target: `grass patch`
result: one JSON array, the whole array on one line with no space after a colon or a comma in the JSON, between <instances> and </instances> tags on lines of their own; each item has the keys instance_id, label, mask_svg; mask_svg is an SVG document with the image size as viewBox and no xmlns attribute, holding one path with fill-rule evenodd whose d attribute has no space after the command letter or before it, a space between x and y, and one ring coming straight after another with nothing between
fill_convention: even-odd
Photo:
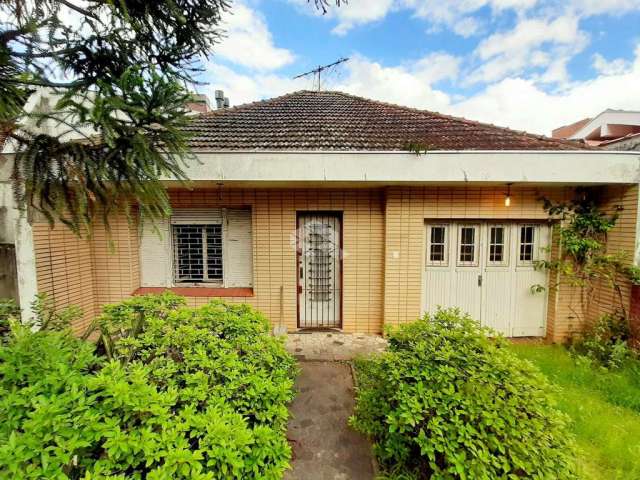
<instances>
[{"instance_id":1,"label":"grass patch","mask_svg":"<svg viewBox=\"0 0 640 480\"><path fill-rule=\"evenodd\" d=\"M531 361L554 383L560 387L558 398L558 407L571 417L571 427L576 437L581 457L579 461L583 470L583 476L588 479L640 479L640 362L630 361L621 370L609 371L592 365L588 362L573 359L563 347L538 344L514 344L512 348L520 356Z\"/></svg>"}]
</instances>

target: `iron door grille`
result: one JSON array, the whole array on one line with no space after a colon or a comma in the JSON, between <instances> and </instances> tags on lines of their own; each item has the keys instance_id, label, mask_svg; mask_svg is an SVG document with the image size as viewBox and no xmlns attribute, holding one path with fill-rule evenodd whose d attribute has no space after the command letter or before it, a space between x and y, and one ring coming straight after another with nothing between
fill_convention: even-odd
<instances>
[{"instance_id":1,"label":"iron door grille","mask_svg":"<svg viewBox=\"0 0 640 480\"><path fill-rule=\"evenodd\" d=\"M341 217L334 213L306 213L299 216L299 247L298 251L299 259L299 277L298 281L299 289L298 302L299 324L300 328L333 328L341 326L341 292L342 288L341 269Z\"/></svg>"}]
</instances>

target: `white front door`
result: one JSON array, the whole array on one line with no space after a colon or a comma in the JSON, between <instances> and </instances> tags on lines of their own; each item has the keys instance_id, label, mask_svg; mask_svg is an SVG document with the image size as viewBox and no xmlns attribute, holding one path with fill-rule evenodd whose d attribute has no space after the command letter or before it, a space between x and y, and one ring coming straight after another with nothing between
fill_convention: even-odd
<instances>
[{"instance_id":1,"label":"white front door","mask_svg":"<svg viewBox=\"0 0 640 480\"><path fill-rule=\"evenodd\" d=\"M331 213L316 212L312 213L299 213L298 218L298 273L298 327L303 328L334 328L341 327L341 286L342 282L341 253L341 217L339 213Z\"/></svg>"},{"instance_id":2,"label":"white front door","mask_svg":"<svg viewBox=\"0 0 640 480\"><path fill-rule=\"evenodd\" d=\"M431 313L439 307L458 307L482 323L508 336L543 336L545 332L546 293L532 293L531 287L536 284L547 285L547 274L534 269L534 261L541 258L549 244L549 228L542 224L506 222L493 223L475 222L444 222L426 224L426 261L423 285L423 309Z\"/></svg>"}]
</instances>

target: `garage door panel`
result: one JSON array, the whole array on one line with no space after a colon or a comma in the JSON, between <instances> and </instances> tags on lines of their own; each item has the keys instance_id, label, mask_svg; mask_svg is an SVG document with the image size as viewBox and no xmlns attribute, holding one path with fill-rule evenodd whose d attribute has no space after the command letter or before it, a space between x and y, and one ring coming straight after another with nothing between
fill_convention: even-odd
<instances>
[{"instance_id":1,"label":"garage door panel","mask_svg":"<svg viewBox=\"0 0 640 480\"><path fill-rule=\"evenodd\" d=\"M486 271L484 275L484 309L481 321L483 325L491 328L509 337L510 333L509 325L513 310L513 302L507 287L513 280L512 272L508 271L500 270L498 271Z\"/></svg>"},{"instance_id":2,"label":"garage door panel","mask_svg":"<svg viewBox=\"0 0 640 480\"><path fill-rule=\"evenodd\" d=\"M517 307L515 311L514 319L511 334L512 337L529 336L544 336L545 330L546 296L542 293L536 292L532 292L532 285L546 283L546 275L533 270L519 270L516 277L514 297Z\"/></svg>"},{"instance_id":3,"label":"garage door panel","mask_svg":"<svg viewBox=\"0 0 640 480\"><path fill-rule=\"evenodd\" d=\"M455 290L451 284L454 278L449 270L435 269L427 270L425 277L425 308L426 312L431 313L437 311L438 307L447 308L454 306L454 299L451 298L451 292Z\"/></svg>"},{"instance_id":4,"label":"garage door panel","mask_svg":"<svg viewBox=\"0 0 640 480\"><path fill-rule=\"evenodd\" d=\"M532 293L531 287L536 284L547 285L547 275L534 269L535 261L546 255L545 250L549 243L549 229L547 225L536 223L510 222L489 223L450 222L438 224L427 224L427 257L423 285L423 309L432 313L439 307L457 307L485 325L507 336L544 336L547 298L546 293Z\"/></svg>"},{"instance_id":5,"label":"garage door panel","mask_svg":"<svg viewBox=\"0 0 640 480\"><path fill-rule=\"evenodd\" d=\"M479 278L480 273L478 269L466 270L459 269L456 273L455 278L456 278L455 287L453 291L451 306L460 308L464 312L469 314L475 319L480 319L481 315L481 311L482 297L481 299L482 290L479 284Z\"/></svg>"}]
</instances>

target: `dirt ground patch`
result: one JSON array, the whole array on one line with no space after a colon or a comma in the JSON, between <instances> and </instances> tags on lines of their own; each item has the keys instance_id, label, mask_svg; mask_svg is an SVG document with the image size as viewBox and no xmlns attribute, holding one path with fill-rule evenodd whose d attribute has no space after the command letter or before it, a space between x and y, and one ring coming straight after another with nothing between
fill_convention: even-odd
<instances>
[{"instance_id":1,"label":"dirt ground patch","mask_svg":"<svg viewBox=\"0 0 640 480\"><path fill-rule=\"evenodd\" d=\"M285 480L370 480L374 478L374 468L371 446L368 440L348 426L348 417L352 414L354 403L354 390L350 367L347 363L329 362L305 361L300 363L301 373L296 382L298 394L290 408L292 416L288 428L288 436L293 448L292 469L285 474Z\"/></svg>"}]
</instances>

